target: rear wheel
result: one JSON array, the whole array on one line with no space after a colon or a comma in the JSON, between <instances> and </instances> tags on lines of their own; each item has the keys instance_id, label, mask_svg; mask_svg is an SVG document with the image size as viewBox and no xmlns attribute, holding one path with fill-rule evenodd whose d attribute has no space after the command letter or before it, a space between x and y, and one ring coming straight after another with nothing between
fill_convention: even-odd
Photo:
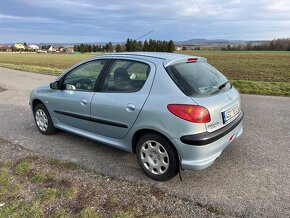
<instances>
[{"instance_id":1,"label":"rear wheel","mask_svg":"<svg viewBox=\"0 0 290 218\"><path fill-rule=\"evenodd\" d=\"M160 135L152 133L153 134L147 134L141 137L138 142L136 152L138 162L144 172L151 178L155 180L164 181L168 180L174 177L178 172L178 158L177 153L171 144L167 139Z\"/></svg>"},{"instance_id":2,"label":"rear wheel","mask_svg":"<svg viewBox=\"0 0 290 218\"><path fill-rule=\"evenodd\" d=\"M49 135L54 134L56 131L55 127L54 127L49 113L45 106L41 103L37 105L34 110L34 117L36 125L38 129L42 134Z\"/></svg>"}]
</instances>

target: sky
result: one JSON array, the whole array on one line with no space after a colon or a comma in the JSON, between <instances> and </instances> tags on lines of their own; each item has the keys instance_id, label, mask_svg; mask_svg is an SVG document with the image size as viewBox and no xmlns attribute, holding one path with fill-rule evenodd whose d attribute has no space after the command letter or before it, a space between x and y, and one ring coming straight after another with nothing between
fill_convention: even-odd
<instances>
[{"instance_id":1,"label":"sky","mask_svg":"<svg viewBox=\"0 0 290 218\"><path fill-rule=\"evenodd\" d=\"M245 40L268 40L276 38L290 38L290 0L174 0L137 0L108 0L104 1L96 0L0 0L0 43L24 42L64 42L68 43L79 42L122 42L129 38L135 39L152 30L153 32L142 38L142 40L150 38L164 40L181 41L191 39L214 39Z\"/></svg>"}]
</instances>

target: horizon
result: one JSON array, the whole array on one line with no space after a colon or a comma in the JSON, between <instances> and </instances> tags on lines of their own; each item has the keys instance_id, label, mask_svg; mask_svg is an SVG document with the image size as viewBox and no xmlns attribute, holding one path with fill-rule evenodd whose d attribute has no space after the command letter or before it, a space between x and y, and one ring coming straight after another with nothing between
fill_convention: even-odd
<instances>
[{"instance_id":1,"label":"horizon","mask_svg":"<svg viewBox=\"0 0 290 218\"><path fill-rule=\"evenodd\" d=\"M0 43L8 44L14 42L49 43L71 43L100 42L124 42L128 38L135 39L153 30L150 34L146 35L142 40L148 39L182 41L193 39L203 39L214 40L218 39L252 41L265 41L281 38L290 38L290 0L279 0L275 1L265 0L252 1L248 0L231 0L227 1L221 0L211 0L198 2L191 0L184 0L177 2L172 2L167 0L157 1L149 0L136 3L131 0L120 2L116 0L111 0L104 2L96 2L92 0L46 0L42 1L26 0L2 0L0 14Z\"/></svg>"},{"instance_id":2,"label":"horizon","mask_svg":"<svg viewBox=\"0 0 290 218\"><path fill-rule=\"evenodd\" d=\"M0 44L8 45L12 45L18 43L22 44L25 43L28 45L31 44L39 44L44 45L55 44L53 45L60 44L58 45L66 44L70 44L74 45L81 44L105 44L110 42L114 44L120 44L124 43L125 44L127 39L124 41L116 41L92 42L31 42L25 41L5 42L1 42L0 40ZM191 38L193 39L181 40L179 41L173 40L174 43L180 43L195 40L200 40L215 41L222 40L226 41L230 43L231 42L269 42L273 40L282 39L289 39L287 38L278 38L274 39L258 40L260 39L252 40L241 40L237 39L233 40L229 39L210 39L202 38L204 39L198 38ZM145 40L147 40L147 42L150 38L143 40L141 39L136 41L141 41L144 43ZM152 37L152 40L162 40L163 42L163 39L153 39ZM172 40L170 39L168 40L164 40L167 41Z\"/></svg>"}]
</instances>

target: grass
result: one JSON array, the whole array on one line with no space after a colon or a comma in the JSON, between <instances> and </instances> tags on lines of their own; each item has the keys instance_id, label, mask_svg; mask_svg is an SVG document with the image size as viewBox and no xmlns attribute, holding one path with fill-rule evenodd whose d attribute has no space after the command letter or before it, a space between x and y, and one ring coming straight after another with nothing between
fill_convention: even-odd
<instances>
[{"instance_id":1,"label":"grass","mask_svg":"<svg viewBox=\"0 0 290 218\"><path fill-rule=\"evenodd\" d=\"M289 86L290 88L290 52L278 51L266 51L262 52L248 51L186 51L180 53L205 57L209 60L207 61L214 66L230 79L238 90L242 93L252 94L271 95L290 96ZM58 75L73 64L99 54L83 54L79 55L63 54L43 54L25 53L21 54L17 53L0 53L0 66L10 68L32 72L53 75Z\"/></svg>"},{"instance_id":2,"label":"grass","mask_svg":"<svg viewBox=\"0 0 290 218\"><path fill-rule=\"evenodd\" d=\"M264 82L258 81L238 80L231 80L232 84L242 93L249 94L268 95L279 96L290 96L290 83L282 82Z\"/></svg>"},{"instance_id":3,"label":"grass","mask_svg":"<svg viewBox=\"0 0 290 218\"><path fill-rule=\"evenodd\" d=\"M6 89L0 86L0 92L6 91Z\"/></svg>"},{"instance_id":4,"label":"grass","mask_svg":"<svg viewBox=\"0 0 290 218\"><path fill-rule=\"evenodd\" d=\"M178 202L183 201L172 196L169 201L168 194L156 190L156 188L135 185L131 183L87 172L83 169L68 161L57 160L49 158L34 156L30 156L17 160L12 160L4 162L0 162L0 206L0 217L30 218L31 217L69 217L88 218L111 217L144 217L167 217L172 213L163 208L160 212L158 208L146 208L147 202L154 198L161 203L166 200L170 202ZM113 187L123 187L117 190ZM136 191L139 195L132 194Z\"/></svg>"}]
</instances>

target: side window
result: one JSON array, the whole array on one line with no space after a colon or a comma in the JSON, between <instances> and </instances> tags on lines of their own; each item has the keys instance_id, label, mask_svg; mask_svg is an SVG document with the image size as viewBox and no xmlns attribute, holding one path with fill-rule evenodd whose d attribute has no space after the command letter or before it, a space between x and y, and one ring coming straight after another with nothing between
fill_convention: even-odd
<instances>
[{"instance_id":1,"label":"side window","mask_svg":"<svg viewBox=\"0 0 290 218\"><path fill-rule=\"evenodd\" d=\"M145 82L146 81L150 71L150 66L144 63L135 61L127 60L116 60L108 73L106 78L104 84L102 91L105 92L136 92L140 90L143 86Z\"/></svg>"},{"instance_id":2,"label":"side window","mask_svg":"<svg viewBox=\"0 0 290 218\"><path fill-rule=\"evenodd\" d=\"M64 80L63 83L63 88L66 90L87 91L93 91L96 81L106 62L105 60L95 60L97 61L92 61L84 64L74 69L66 75Z\"/></svg>"}]
</instances>

